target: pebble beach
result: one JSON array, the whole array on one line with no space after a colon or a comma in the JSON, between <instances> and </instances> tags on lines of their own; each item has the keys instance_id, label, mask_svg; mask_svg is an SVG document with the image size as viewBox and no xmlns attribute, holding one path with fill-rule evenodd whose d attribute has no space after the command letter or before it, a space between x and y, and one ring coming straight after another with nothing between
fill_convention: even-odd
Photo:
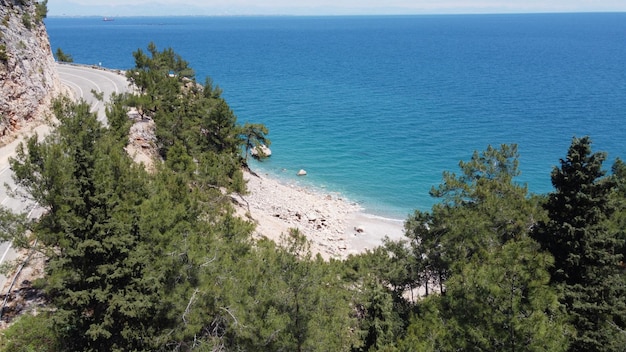
<instances>
[{"instance_id":1,"label":"pebble beach","mask_svg":"<svg viewBox=\"0 0 626 352\"><path fill-rule=\"evenodd\" d=\"M298 229L311 242L311 251L315 254L319 253L325 259L341 259L353 254L357 254L380 245L385 236L397 241L403 237L403 220L388 219L365 213L359 205L344 198L339 194L328 192L324 193L274 179L265 174L261 175L246 172L245 176L249 193L240 197L241 211L246 212L256 224L255 237L267 237L279 243L281 234L288 234L291 229Z\"/></svg>"}]
</instances>

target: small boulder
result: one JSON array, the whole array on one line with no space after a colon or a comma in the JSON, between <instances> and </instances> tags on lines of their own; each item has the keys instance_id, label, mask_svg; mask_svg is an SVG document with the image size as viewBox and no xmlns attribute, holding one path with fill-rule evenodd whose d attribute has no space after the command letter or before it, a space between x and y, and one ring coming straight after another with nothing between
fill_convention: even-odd
<instances>
[{"instance_id":1,"label":"small boulder","mask_svg":"<svg viewBox=\"0 0 626 352\"><path fill-rule=\"evenodd\" d=\"M365 231L363 227L359 226L355 226L357 227L354 227L354 230L358 233L363 233Z\"/></svg>"},{"instance_id":2,"label":"small boulder","mask_svg":"<svg viewBox=\"0 0 626 352\"><path fill-rule=\"evenodd\" d=\"M307 175L307 172L303 169L302 169L298 171L297 176L303 176Z\"/></svg>"},{"instance_id":3,"label":"small boulder","mask_svg":"<svg viewBox=\"0 0 626 352\"><path fill-rule=\"evenodd\" d=\"M259 146L252 148L250 152L253 157L260 157L261 155L265 157L270 157L272 154L272 150L271 152L270 148L263 144L259 145Z\"/></svg>"}]
</instances>

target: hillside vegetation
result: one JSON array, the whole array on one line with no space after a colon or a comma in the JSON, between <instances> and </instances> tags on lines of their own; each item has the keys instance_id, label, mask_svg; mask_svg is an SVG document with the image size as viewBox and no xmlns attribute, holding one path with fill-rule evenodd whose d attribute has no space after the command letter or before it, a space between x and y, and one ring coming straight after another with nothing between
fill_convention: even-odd
<instances>
[{"instance_id":1,"label":"hillside vegetation","mask_svg":"<svg viewBox=\"0 0 626 352\"><path fill-rule=\"evenodd\" d=\"M405 221L406 238L339 262L312 255L305 238L295 230L283 235L281 244L251 238L254 224L235 216L229 193L246 193L241 169L246 167L247 149L267 139L264 125L241 124L210 79L199 86L188 63L170 49L159 51L152 45L134 53L136 66L127 73L139 93L114 96L107 112L109 127L101 125L85 103L59 99L53 106L60 125L41 142L34 136L22 146L10 164L25 195L47 209L47 213L35 222L3 210L0 227L5 238L47 254L46 277L37 283L50 299L50 310L18 319L0 338L1 351L547 351L622 351L626 343L626 290L623 264L626 210L626 165L617 159L609 176L602 167L607 155L592 151L590 138L575 138L551 176L555 190L549 195L532 195L514 179L519 173L516 145L490 146L461 163L459 172L444 172L442 184L433 188L430 194L440 200L429 212L417 211ZM134 107L144 119L154 119L160 162L150 174L123 151L128 141L128 108Z\"/></svg>"}]
</instances>

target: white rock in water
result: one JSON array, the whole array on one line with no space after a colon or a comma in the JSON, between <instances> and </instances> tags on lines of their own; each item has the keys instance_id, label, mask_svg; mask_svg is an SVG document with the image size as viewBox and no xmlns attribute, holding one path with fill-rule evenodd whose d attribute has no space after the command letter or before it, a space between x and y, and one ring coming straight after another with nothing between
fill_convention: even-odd
<instances>
[{"instance_id":1,"label":"white rock in water","mask_svg":"<svg viewBox=\"0 0 626 352\"><path fill-rule=\"evenodd\" d=\"M272 155L272 150L271 152L270 148L263 144L262 144L257 147L252 148L250 152L252 156L258 156L260 155L259 150L264 156L268 157Z\"/></svg>"},{"instance_id":2,"label":"white rock in water","mask_svg":"<svg viewBox=\"0 0 626 352\"><path fill-rule=\"evenodd\" d=\"M303 169L302 169L296 174L299 176L303 176L307 175L307 172Z\"/></svg>"}]
</instances>

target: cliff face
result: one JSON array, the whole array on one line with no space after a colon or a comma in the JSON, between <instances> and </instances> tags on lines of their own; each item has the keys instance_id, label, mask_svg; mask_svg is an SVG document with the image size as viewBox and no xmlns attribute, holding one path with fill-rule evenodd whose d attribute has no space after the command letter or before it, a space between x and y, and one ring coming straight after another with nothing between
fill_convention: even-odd
<instances>
[{"instance_id":1,"label":"cliff face","mask_svg":"<svg viewBox=\"0 0 626 352\"><path fill-rule=\"evenodd\" d=\"M49 108L51 99L60 93L61 85L55 67L48 36L40 14L37 14L37 3L33 0L0 0L0 144L8 139L27 123L43 119L46 112Z\"/></svg>"}]
</instances>

